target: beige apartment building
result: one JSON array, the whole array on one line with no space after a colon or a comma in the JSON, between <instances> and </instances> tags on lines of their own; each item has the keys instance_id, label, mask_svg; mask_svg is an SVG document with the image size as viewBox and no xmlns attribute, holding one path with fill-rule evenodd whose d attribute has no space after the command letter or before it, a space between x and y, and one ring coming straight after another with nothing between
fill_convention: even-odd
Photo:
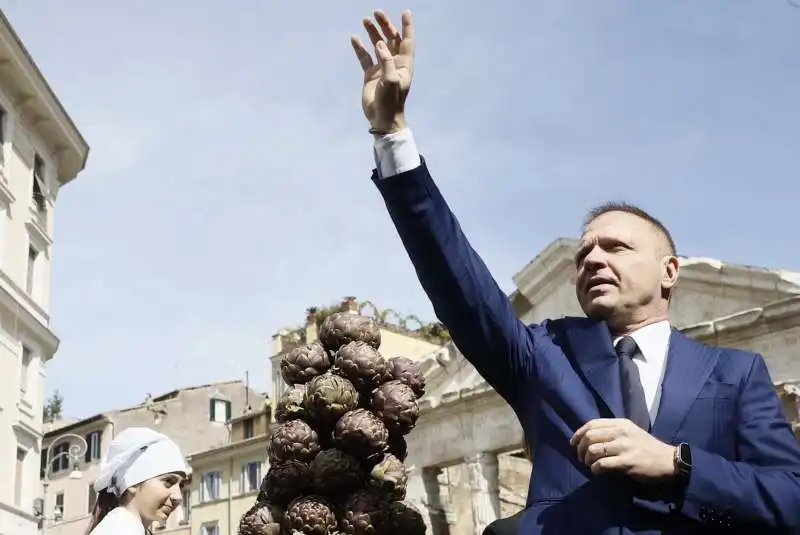
<instances>
[{"instance_id":1,"label":"beige apartment building","mask_svg":"<svg viewBox=\"0 0 800 535\"><path fill-rule=\"evenodd\" d=\"M40 530L48 535L84 535L96 495L92 485L98 473L100 460L114 436L124 429L139 426L149 427L167 435L176 441L187 456L231 443L231 422L246 414L264 410L266 397L249 388L243 381L230 381L176 390L157 397L147 396L143 403L126 409L110 411L76 422L55 427L45 434L40 468L43 504ZM188 525L189 509L192 502L187 485L181 510L175 512L164 526L155 526L158 531L172 531Z\"/></svg>"},{"instance_id":2,"label":"beige apartment building","mask_svg":"<svg viewBox=\"0 0 800 535\"><path fill-rule=\"evenodd\" d=\"M59 341L50 328L49 304L55 204L60 188L75 179L85 166L89 147L5 16L0 9L0 379L0 492L0 535L35 535L37 528L35 501L39 494L38 470L42 427L42 406L44 394L44 364L56 354Z\"/></svg>"},{"instance_id":3,"label":"beige apartment building","mask_svg":"<svg viewBox=\"0 0 800 535\"><path fill-rule=\"evenodd\" d=\"M231 442L225 445L192 455L188 459L193 474L189 497L191 505L190 516L185 526L174 535L209 535L236 534L240 518L254 503L263 477L268 467L266 456L267 439L271 424L271 407L265 406L262 410L231 420Z\"/></svg>"}]
</instances>

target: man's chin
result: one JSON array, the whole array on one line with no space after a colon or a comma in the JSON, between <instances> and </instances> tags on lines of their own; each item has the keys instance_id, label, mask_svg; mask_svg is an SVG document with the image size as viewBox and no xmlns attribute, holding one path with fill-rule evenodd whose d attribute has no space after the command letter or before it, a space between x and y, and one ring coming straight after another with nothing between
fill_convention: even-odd
<instances>
[{"instance_id":1,"label":"man's chin","mask_svg":"<svg viewBox=\"0 0 800 535\"><path fill-rule=\"evenodd\" d=\"M584 312L587 317L600 321L609 319L613 315L615 308L615 303L610 299L606 299L603 297L598 297L589 302L584 308Z\"/></svg>"}]
</instances>

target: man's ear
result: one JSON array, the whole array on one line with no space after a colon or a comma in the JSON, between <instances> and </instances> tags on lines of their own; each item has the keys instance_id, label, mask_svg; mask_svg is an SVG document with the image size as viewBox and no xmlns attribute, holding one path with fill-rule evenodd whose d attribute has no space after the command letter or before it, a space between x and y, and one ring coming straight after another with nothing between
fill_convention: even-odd
<instances>
[{"instance_id":1,"label":"man's ear","mask_svg":"<svg viewBox=\"0 0 800 535\"><path fill-rule=\"evenodd\" d=\"M664 290L671 292L671 291L677 283L679 275L679 259L675 256L667 256L662 259L663 264L661 285Z\"/></svg>"}]
</instances>

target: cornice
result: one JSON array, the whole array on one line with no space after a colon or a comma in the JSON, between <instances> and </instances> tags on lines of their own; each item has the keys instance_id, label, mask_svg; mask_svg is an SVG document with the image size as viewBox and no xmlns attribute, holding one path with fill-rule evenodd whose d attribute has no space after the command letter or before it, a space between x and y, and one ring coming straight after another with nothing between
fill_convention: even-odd
<instances>
[{"instance_id":1,"label":"cornice","mask_svg":"<svg viewBox=\"0 0 800 535\"><path fill-rule=\"evenodd\" d=\"M688 336L715 345L726 345L722 342L738 338L751 338L760 334L766 334L794 327L800 326L800 295L775 301L761 307L757 307L681 328L682 332Z\"/></svg>"}]
</instances>

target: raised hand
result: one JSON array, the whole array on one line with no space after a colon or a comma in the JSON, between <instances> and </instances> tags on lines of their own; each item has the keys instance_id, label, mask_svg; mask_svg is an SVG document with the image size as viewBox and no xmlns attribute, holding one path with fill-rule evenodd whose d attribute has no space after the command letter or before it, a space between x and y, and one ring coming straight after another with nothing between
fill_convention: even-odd
<instances>
[{"instance_id":1,"label":"raised hand","mask_svg":"<svg viewBox=\"0 0 800 535\"><path fill-rule=\"evenodd\" d=\"M351 38L352 46L364 72L364 82L362 92L362 108L374 134L381 135L399 131L406 126L404 107L411 83L413 71L414 49L412 16L410 10L405 10L401 15L402 35L395 27L383 11L375 10L374 15L375 21L368 18L363 19L363 24L374 47L377 62L373 60L372 55L359 37L354 34Z\"/></svg>"}]
</instances>

